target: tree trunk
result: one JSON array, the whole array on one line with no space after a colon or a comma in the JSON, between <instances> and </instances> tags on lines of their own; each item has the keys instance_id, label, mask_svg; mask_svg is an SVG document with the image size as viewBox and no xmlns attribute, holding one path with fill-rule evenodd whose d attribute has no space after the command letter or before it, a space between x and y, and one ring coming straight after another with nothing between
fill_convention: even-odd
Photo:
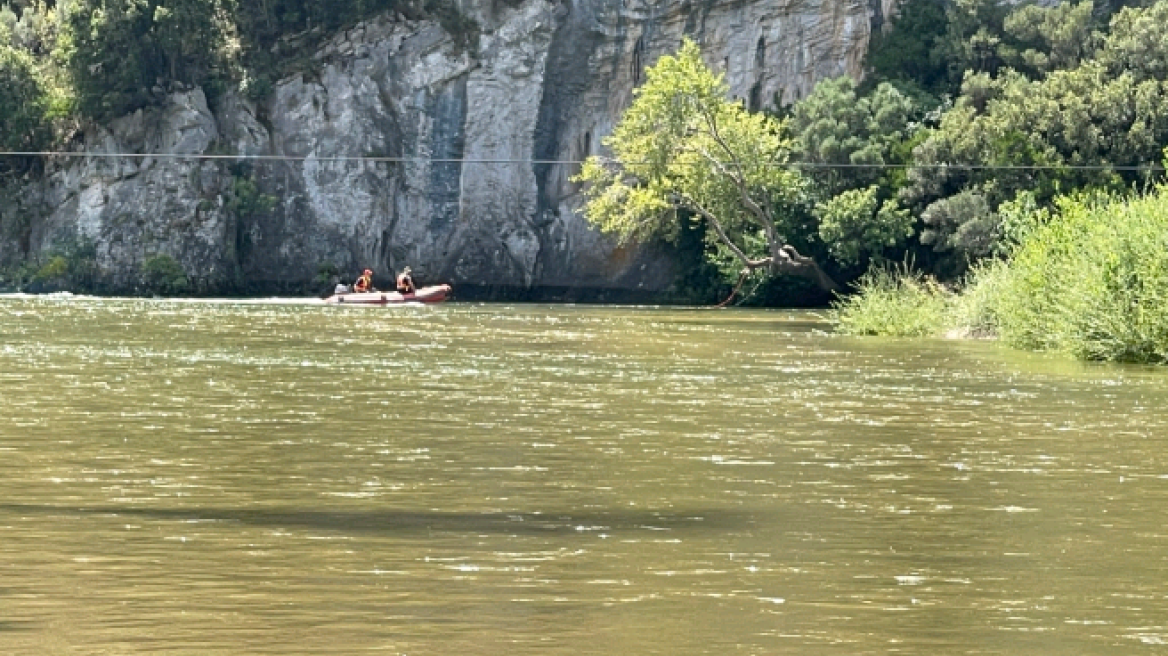
<instances>
[{"instance_id":1,"label":"tree trunk","mask_svg":"<svg viewBox=\"0 0 1168 656\"><path fill-rule=\"evenodd\" d=\"M771 260L772 271L795 276L810 280L820 289L826 293L833 294L838 292L842 289L820 266L813 258L802 256L792 245L784 245L781 249L779 255Z\"/></svg>"}]
</instances>

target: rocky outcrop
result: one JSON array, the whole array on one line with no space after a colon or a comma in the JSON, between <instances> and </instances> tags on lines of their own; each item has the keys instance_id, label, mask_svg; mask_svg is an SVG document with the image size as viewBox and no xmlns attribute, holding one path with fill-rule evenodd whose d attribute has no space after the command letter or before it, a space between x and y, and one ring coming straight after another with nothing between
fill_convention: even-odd
<instances>
[{"instance_id":1,"label":"rocky outcrop","mask_svg":"<svg viewBox=\"0 0 1168 656\"><path fill-rule=\"evenodd\" d=\"M484 29L472 52L462 48L436 23L387 15L337 35L315 54L311 71L282 80L266 100L255 105L229 93L210 109L200 89L172 92L163 107L138 113L86 134L82 148L89 157L52 162L35 196L43 201L26 246L36 253L78 235L94 242L100 270L112 286L131 286L143 259L167 253L209 288L312 281L322 270L349 273L367 264L382 273L410 264L419 279L526 289L579 288L663 291L675 280L675 264L652 248L621 249L588 227L578 213L579 191L570 179L580 159L599 152L647 66L691 35L702 45L712 65L724 71L733 93L755 108L792 101L808 93L818 79L848 73L858 76L872 23L888 7L856 0L530 0L506 3L470 0L461 4ZM186 158L198 154L260 156L250 160ZM153 153L155 157L112 157L118 153Z\"/></svg>"},{"instance_id":2,"label":"rocky outcrop","mask_svg":"<svg viewBox=\"0 0 1168 656\"><path fill-rule=\"evenodd\" d=\"M119 290L134 286L142 261L153 255L170 255L193 275L216 283L227 279L235 265L229 237L235 218L225 207L224 194L228 190L221 164L211 160L183 157L208 153L219 137L216 119L208 109L204 93L198 89L170 94L160 109L139 112L90 131L84 145L85 157L62 160L49 170L37 196L45 209L43 216L32 223L31 244L34 249L45 250L82 239L95 245L97 261L105 285ZM152 153L146 157L121 157L121 153Z\"/></svg>"}]
</instances>

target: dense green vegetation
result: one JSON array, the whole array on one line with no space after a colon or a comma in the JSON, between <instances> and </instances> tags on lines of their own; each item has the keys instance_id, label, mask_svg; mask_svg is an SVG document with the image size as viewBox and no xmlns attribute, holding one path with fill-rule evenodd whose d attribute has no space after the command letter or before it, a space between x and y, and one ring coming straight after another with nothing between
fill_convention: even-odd
<instances>
[{"instance_id":1,"label":"dense green vegetation","mask_svg":"<svg viewBox=\"0 0 1168 656\"><path fill-rule=\"evenodd\" d=\"M1002 253L1004 216L1019 198L1048 208L1063 194L1089 190L1117 191L1148 183L1159 175L1160 151L1168 142L1168 41L1161 27L1168 21L1168 1L1117 11L1080 1L1044 8L1032 5L1013 6L986 0L961 0L939 5L931 0L908 0L891 31L876 39L869 57L871 73L860 89L846 82L824 82L794 108L804 159L855 165L905 165L903 169L846 170L817 178L821 192L829 196L875 184L878 199L895 199L918 220L903 255L912 254L925 272L949 282L959 280L973 262ZM823 143L835 149L826 158Z\"/></svg>"},{"instance_id":2,"label":"dense green vegetation","mask_svg":"<svg viewBox=\"0 0 1168 656\"><path fill-rule=\"evenodd\" d=\"M1018 347L1067 352L1085 359L1168 363L1168 187L1162 186L1137 197L1091 196L1061 198L1053 212L1033 228L1011 255L991 307L993 319L1003 339Z\"/></svg>"},{"instance_id":3,"label":"dense green vegetation","mask_svg":"<svg viewBox=\"0 0 1168 656\"><path fill-rule=\"evenodd\" d=\"M179 262L167 254L157 254L144 260L141 267L143 292L165 295L172 294L180 294L187 291L190 287L190 283L185 271Z\"/></svg>"},{"instance_id":4,"label":"dense green vegetation","mask_svg":"<svg viewBox=\"0 0 1168 656\"><path fill-rule=\"evenodd\" d=\"M911 259L925 275L947 285L958 284L979 261L1003 256L1016 216L1055 205L1066 193L1119 192L1161 177L1160 152L1168 140L1168 40L1157 26L1168 23L1168 0L1113 14L1085 2L1048 8L975 0L938 4L930 0L909 0L897 24L873 45L870 75L862 85L847 77L824 81L780 117L762 120L728 99L724 82L701 62L695 46L685 45L677 58L665 57L646 74L646 81L607 144L612 159L592 158L580 179L590 183L587 213L597 226L626 238L676 233L678 221L701 220L706 229L709 260L718 266L724 286L732 284L741 272L768 277L816 270L821 291L834 289L825 279L855 280L871 267ZM778 266L785 252L816 264L799 272ZM908 280L897 289L915 289L916 281ZM874 290L871 274L861 284Z\"/></svg>"},{"instance_id":5,"label":"dense green vegetation","mask_svg":"<svg viewBox=\"0 0 1168 656\"><path fill-rule=\"evenodd\" d=\"M1030 213L1030 225L1018 243L1012 245L1008 259L989 261L978 267L959 292L953 292L916 272L874 270L859 280L860 293L838 303L832 313L842 331L853 334L936 336L950 333L1000 336L1005 342L1021 348L1062 352L1084 359L1138 362L1168 363L1168 185L1133 197L1099 194L1059 198L1053 210Z\"/></svg>"},{"instance_id":6,"label":"dense green vegetation","mask_svg":"<svg viewBox=\"0 0 1168 656\"><path fill-rule=\"evenodd\" d=\"M1161 26L1168 24L1168 1L1141 7L1126 8L1114 13L1086 2L1047 9L1026 5L1003 15L1000 32L980 41L990 46L968 66L954 100L916 133L908 174L894 192L920 218L914 251L922 264L919 270L894 274L886 268L868 274L857 282L858 294L838 301L832 313L841 331L857 334L993 334L1020 348L1061 351L1085 359L1168 362L1168 255L1168 189L1155 182L1163 179L1162 155L1168 142L1168 37ZM896 53L874 49L877 76L898 82L889 67ZM945 93L944 79L932 71L932 77L908 80L927 93ZM923 31L918 46L935 46L947 36Z\"/></svg>"}]
</instances>

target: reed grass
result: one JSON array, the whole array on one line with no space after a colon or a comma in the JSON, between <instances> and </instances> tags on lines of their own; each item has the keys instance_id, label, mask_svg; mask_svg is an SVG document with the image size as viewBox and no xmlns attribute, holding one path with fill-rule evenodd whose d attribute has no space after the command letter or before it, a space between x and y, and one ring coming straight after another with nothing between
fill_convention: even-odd
<instances>
[{"instance_id":1,"label":"reed grass","mask_svg":"<svg viewBox=\"0 0 1168 656\"><path fill-rule=\"evenodd\" d=\"M1008 343L1021 348L1062 351L1083 359L1156 363L1168 363L1168 187L1160 187L1147 194L1129 199L1116 198L1063 200L1054 219L1037 229L1013 252L1007 277L997 296L996 311L1001 337Z\"/></svg>"},{"instance_id":2,"label":"reed grass","mask_svg":"<svg viewBox=\"0 0 1168 656\"><path fill-rule=\"evenodd\" d=\"M1061 199L1055 211L1036 225L1011 251L1008 260L987 262L976 267L959 294L952 294L907 267L874 269L857 282L858 294L837 301L830 315L840 333L898 336L999 336L1004 342L1022 349L1065 352L1079 359L1168 364L1168 185L1135 197L1085 197Z\"/></svg>"},{"instance_id":3,"label":"reed grass","mask_svg":"<svg viewBox=\"0 0 1168 656\"><path fill-rule=\"evenodd\" d=\"M876 335L906 337L922 337L938 335L944 328L949 293L934 281L906 265L873 267L855 283L858 293L839 299L828 313L838 332L854 335Z\"/></svg>"}]
</instances>

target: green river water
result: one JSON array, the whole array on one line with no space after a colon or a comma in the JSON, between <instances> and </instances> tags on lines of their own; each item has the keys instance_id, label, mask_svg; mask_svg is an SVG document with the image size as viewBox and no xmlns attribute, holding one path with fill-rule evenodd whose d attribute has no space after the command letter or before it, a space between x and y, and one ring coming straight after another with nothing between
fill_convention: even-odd
<instances>
[{"instance_id":1,"label":"green river water","mask_svg":"<svg viewBox=\"0 0 1168 656\"><path fill-rule=\"evenodd\" d=\"M1016 353L991 342L860 339L837 336L814 314L792 312L474 304L368 309L285 302L122 301L64 297L0 297L0 655L466 654L1153 654L1168 651L1168 376L1163 369L1079 364L1051 356Z\"/></svg>"}]
</instances>

